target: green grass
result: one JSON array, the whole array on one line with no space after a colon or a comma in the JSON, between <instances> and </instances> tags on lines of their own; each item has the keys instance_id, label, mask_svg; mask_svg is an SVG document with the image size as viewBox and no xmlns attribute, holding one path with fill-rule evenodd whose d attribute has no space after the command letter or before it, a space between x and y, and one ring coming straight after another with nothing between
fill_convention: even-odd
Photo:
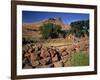
<instances>
[{"instance_id":1,"label":"green grass","mask_svg":"<svg viewBox=\"0 0 100 80\"><path fill-rule=\"evenodd\" d=\"M71 59L71 66L84 66L89 65L89 57L88 53L81 51L80 52L73 55Z\"/></svg>"}]
</instances>

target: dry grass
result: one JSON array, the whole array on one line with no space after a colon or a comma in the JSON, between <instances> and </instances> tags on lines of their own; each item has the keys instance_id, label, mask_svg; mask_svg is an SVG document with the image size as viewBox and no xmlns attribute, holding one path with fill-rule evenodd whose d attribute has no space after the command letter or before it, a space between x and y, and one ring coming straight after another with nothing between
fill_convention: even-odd
<instances>
[{"instance_id":1,"label":"dry grass","mask_svg":"<svg viewBox=\"0 0 100 80\"><path fill-rule=\"evenodd\" d=\"M43 42L45 43L42 43L43 45L48 47L53 46L58 47L67 46L72 44L72 41L68 40L69 39L60 38L58 39L49 39Z\"/></svg>"}]
</instances>

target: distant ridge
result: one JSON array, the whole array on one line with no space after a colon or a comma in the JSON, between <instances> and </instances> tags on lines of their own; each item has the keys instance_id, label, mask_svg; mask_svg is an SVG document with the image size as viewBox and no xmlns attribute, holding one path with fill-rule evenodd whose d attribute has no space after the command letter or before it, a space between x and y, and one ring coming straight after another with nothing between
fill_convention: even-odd
<instances>
[{"instance_id":1,"label":"distant ridge","mask_svg":"<svg viewBox=\"0 0 100 80\"><path fill-rule=\"evenodd\" d=\"M24 23L22 24L23 28L24 29L28 29L33 30L34 29L39 30L41 26L45 23L50 23L58 25L60 25L62 30L69 30L71 28L70 25L66 24L65 25L60 17L56 17L54 18L50 18L42 20L42 21L30 23Z\"/></svg>"}]
</instances>

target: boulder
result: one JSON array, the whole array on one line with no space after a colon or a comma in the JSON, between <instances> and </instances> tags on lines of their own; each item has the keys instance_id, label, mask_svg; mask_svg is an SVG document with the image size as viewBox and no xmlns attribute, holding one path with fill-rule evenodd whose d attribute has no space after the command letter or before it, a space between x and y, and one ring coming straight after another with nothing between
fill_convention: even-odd
<instances>
[{"instance_id":1,"label":"boulder","mask_svg":"<svg viewBox=\"0 0 100 80\"><path fill-rule=\"evenodd\" d=\"M46 59L45 57L46 64L50 64L52 62L51 57L47 57Z\"/></svg>"},{"instance_id":2,"label":"boulder","mask_svg":"<svg viewBox=\"0 0 100 80\"><path fill-rule=\"evenodd\" d=\"M65 47L61 49L61 52L64 52L68 49Z\"/></svg>"},{"instance_id":3,"label":"boulder","mask_svg":"<svg viewBox=\"0 0 100 80\"><path fill-rule=\"evenodd\" d=\"M31 53L33 49L31 48L29 48L28 51L28 53Z\"/></svg>"},{"instance_id":4,"label":"boulder","mask_svg":"<svg viewBox=\"0 0 100 80\"><path fill-rule=\"evenodd\" d=\"M64 56L61 57L62 62L64 62L65 63L68 59L68 55Z\"/></svg>"},{"instance_id":5,"label":"boulder","mask_svg":"<svg viewBox=\"0 0 100 80\"><path fill-rule=\"evenodd\" d=\"M42 44L38 44L38 50L41 50L42 46Z\"/></svg>"},{"instance_id":6,"label":"boulder","mask_svg":"<svg viewBox=\"0 0 100 80\"><path fill-rule=\"evenodd\" d=\"M49 52L51 55L51 57L55 57L53 56L55 55L53 50L51 49L50 48Z\"/></svg>"},{"instance_id":7,"label":"boulder","mask_svg":"<svg viewBox=\"0 0 100 80\"><path fill-rule=\"evenodd\" d=\"M39 65L39 61L31 61L31 64L33 68Z\"/></svg>"},{"instance_id":8,"label":"boulder","mask_svg":"<svg viewBox=\"0 0 100 80\"><path fill-rule=\"evenodd\" d=\"M30 53L30 60L34 61L39 59L38 55L34 53Z\"/></svg>"},{"instance_id":9,"label":"boulder","mask_svg":"<svg viewBox=\"0 0 100 80\"><path fill-rule=\"evenodd\" d=\"M41 65L45 65L46 63L47 62L43 59L39 60L39 61Z\"/></svg>"},{"instance_id":10,"label":"boulder","mask_svg":"<svg viewBox=\"0 0 100 80\"><path fill-rule=\"evenodd\" d=\"M50 55L48 51L46 50L48 49L41 48L41 52L40 57L45 58L45 57L49 57Z\"/></svg>"},{"instance_id":11,"label":"boulder","mask_svg":"<svg viewBox=\"0 0 100 80\"><path fill-rule=\"evenodd\" d=\"M29 58L30 57L30 53L25 53L24 56L25 58Z\"/></svg>"},{"instance_id":12,"label":"boulder","mask_svg":"<svg viewBox=\"0 0 100 80\"><path fill-rule=\"evenodd\" d=\"M54 67L63 67L65 65L60 61L54 63Z\"/></svg>"},{"instance_id":13,"label":"boulder","mask_svg":"<svg viewBox=\"0 0 100 80\"><path fill-rule=\"evenodd\" d=\"M43 65L42 68L47 68L54 67L54 65L52 64L48 64L50 65Z\"/></svg>"},{"instance_id":14,"label":"boulder","mask_svg":"<svg viewBox=\"0 0 100 80\"><path fill-rule=\"evenodd\" d=\"M63 56L69 55L68 54L68 52L65 51L60 54Z\"/></svg>"},{"instance_id":15,"label":"boulder","mask_svg":"<svg viewBox=\"0 0 100 80\"><path fill-rule=\"evenodd\" d=\"M54 67L54 64L50 64L48 65L40 65L35 68L47 68Z\"/></svg>"},{"instance_id":16,"label":"boulder","mask_svg":"<svg viewBox=\"0 0 100 80\"><path fill-rule=\"evenodd\" d=\"M57 62L58 60L58 55L57 54L52 58L52 62Z\"/></svg>"},{"instance_id":17,"label":"boulder","mask_svg":"<svg viewBox=\"0 0 100 80\"><path fill-rule=\"evenodd\" d=\"M45 65L46 64L50 64L51 62L51 58L49 57L45 58L44 58L40 60L39 59L40 64Z\"/></svg>"}]
</instances>

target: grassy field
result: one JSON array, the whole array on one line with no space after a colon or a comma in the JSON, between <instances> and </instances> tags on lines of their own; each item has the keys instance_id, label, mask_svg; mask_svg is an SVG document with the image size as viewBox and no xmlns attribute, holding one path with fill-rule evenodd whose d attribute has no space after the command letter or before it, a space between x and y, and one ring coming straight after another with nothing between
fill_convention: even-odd
<instances>
[{"instance_id":1,"label":"grassy field","mask_svg":"<svg viewBox=\"0 0 100 80\"><path fill-rule=\"evenodd\" d=\"M72 44L72 41L67 39L60 38L58 39L49 39L45 41L44 41L43 45L48 47L49 46L57 46L68 45Z\"/></svg>"},{"instance_id":2,"label":"grassy field","mask_svg":"<svg viewBox=\"0 0 100 80\"><path fill-rule=\"evenodd\" d=\"M80 51L79 53L76 53L71 56L68 61L65 62L65 66L88 66L89 64L89 56L88 52L84 51Z\"/></svg>"},{"instance_id":3,"label":"grassy field","mask_svg":"<svg viewBox=\"0 0 100 80\"><path fill-rule=\"evenodd\" d=\"M56 47L57 46L70 45L73 43L71 40L62 38L53 39L49 39L45 40L46 39L40 39L32 37L24 37L26 41L31 42L33 44L37 44L35 43L40 44L41 44L47 47L54 46Z\"/></svg>"}]
</instances>

